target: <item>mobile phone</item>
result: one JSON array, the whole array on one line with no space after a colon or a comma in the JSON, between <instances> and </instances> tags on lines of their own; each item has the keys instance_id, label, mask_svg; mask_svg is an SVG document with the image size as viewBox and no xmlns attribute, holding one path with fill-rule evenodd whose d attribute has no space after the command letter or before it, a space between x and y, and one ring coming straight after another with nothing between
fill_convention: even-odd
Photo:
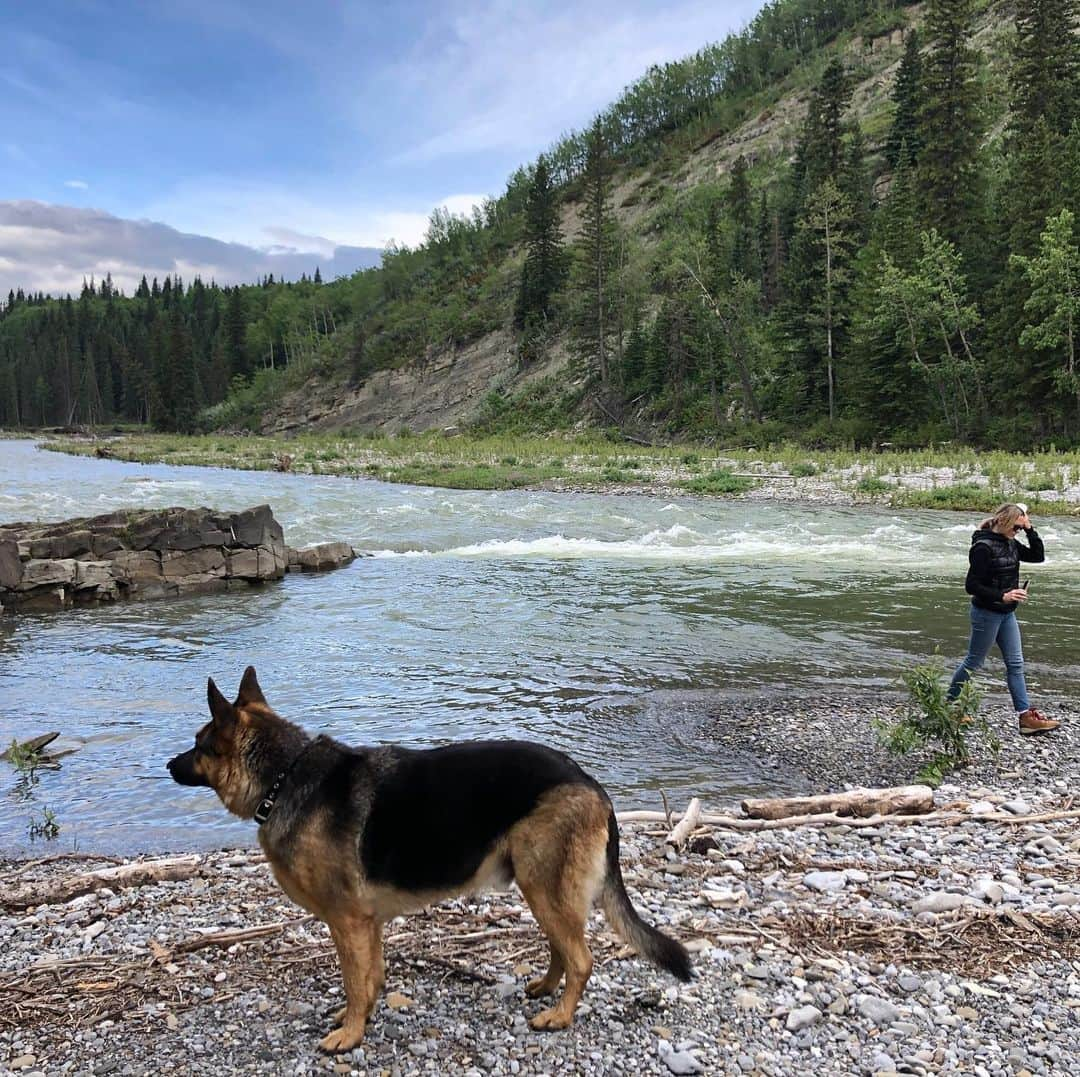
<instances>
[{"instance_id":1,"label":"mobile phone","mask_svg":"<svg viewBox=\"0 0 1080 1077\"><path fill-rule=\"evenodd\" d=\"M1025 579L1021 585L1022 589L1026 591L1028 588L1029 583L1029 579Z\"/></svg>"}]
</instances>

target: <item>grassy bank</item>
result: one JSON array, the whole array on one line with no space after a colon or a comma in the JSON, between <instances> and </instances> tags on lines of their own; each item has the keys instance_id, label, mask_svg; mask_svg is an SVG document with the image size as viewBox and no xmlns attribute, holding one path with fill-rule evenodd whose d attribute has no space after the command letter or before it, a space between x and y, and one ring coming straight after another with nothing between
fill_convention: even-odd
<instances>
[{"instance_id":1,"label":"grassy bank","mask_svg":"<svg viewBox=\"0 0 1080 1077\"><path fill-rule=\"evenodd\" d=\"M374 478L383 481L464 489L638 490L649 493L677 493L881 504L896 507L983 511L1003 500L1024 500L1037 514L1074 514L1080 510L1080 453L1043 453L1032 456L954 448L899 452L808 451L796 445L782 445L763 451L701 445L641 446L596 435L535 437L425 434L387 438L325 433L286 438L133 434L105 439L62 437L47 441L45 448L74 454L107 456L119 460Z\"/></svg>"}]
</instances>

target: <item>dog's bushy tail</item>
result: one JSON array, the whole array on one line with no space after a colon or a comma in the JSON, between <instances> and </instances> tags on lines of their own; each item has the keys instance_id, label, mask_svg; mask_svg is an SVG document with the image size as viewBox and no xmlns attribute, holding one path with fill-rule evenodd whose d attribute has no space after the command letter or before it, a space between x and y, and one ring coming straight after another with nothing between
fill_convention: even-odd
<instances>
[{"instance_id":1,"label":"dog's bushy tail","mask_svg":"<svg viewBox=\"0 0 1080 1077\"><path fill-rule=\"evenodd\" d=\"M608 922L621 938L652 963L668 971L683 982L691 980L691 960L688 952L680 943L644 921L633 906L626 891L621 872L619 857L619 833L613 810L608 820L607 869L601 895L601 904Z\"/></svg>"}]
</instances>

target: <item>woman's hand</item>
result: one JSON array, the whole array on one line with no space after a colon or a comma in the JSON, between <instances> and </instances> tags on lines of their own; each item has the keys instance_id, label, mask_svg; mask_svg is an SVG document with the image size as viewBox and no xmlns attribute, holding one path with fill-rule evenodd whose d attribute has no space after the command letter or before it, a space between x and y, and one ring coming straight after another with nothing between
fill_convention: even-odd
<instances>
[{"instance_id":1,"label":"woman's hand","mask_svg":"<svg viewBox=\"0 0 1080 1077\"><path fill-rule=\"evenodd\" d=\"M1002 601L1008 603L1013 602L1022 603L1027 601L1028 597L1028 591L1022 588L1018 587L1004 593L1002 597Z\"/></svg>"}]
</instances>

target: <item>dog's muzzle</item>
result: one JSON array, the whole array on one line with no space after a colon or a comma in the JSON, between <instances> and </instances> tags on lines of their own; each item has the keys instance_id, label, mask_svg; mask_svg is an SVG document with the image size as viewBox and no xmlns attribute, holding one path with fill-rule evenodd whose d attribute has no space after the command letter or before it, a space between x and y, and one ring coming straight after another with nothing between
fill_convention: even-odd
<instances>
[{"instance_id":1,"label":"dog's muzzle","mask_svg":"<svg viewBox=\"0 0 1080 1077\"><path fill-rule=\"evenodd\" d=\"M184 786L209 787L209 781L204 777L196 772L194 768L194 749L189 749L188 751L176 756L168 762L167 768L174 781Z\"/></svg>"}]
</instances>

